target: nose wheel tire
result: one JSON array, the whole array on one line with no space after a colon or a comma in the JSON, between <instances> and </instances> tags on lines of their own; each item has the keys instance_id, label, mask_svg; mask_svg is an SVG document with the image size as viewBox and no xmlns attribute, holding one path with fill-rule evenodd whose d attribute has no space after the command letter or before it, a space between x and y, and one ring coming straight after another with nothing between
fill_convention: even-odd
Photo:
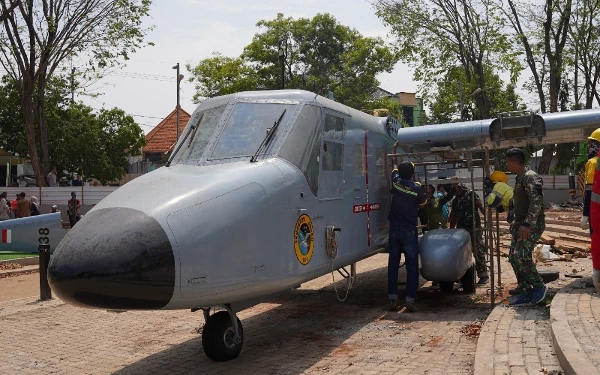
<instances>
[{"instance_id":1,"label":"nose wheel tire","mask_svg":"<svg viewBox=\"0 0 600 375\"><path fill-rule=\"evenodd\" d=\"M239 339L235 341L235 334L233 325L228 311L219 311L208 318L203 329L202 336L202 342L204 351L207 357L215 361L222 362L228 361L234 359L240 354L243 343L243 331L241 321L236 317L239 331Z\"/></svg>"}]
</instances>

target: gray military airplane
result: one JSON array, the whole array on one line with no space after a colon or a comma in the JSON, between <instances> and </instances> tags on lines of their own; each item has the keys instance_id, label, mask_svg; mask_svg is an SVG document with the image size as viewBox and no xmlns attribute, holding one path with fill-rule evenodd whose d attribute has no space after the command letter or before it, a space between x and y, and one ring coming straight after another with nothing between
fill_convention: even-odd
<instances>
[{"instance_id":1,"label":"gray military airplane","mask_svg":"<svg viewBox=\"0 0 600 375\"><path fill-rule=\"evenodd\" d=\"M204 352L213 360L224 361L238 357L243 343L243 329L236 313L271 296L333 271L356 263L383 250L387 245L388 227L387 217L390 197L384 162L394 142L398 139L406 148L404 132L409 131L415 144L427 142L441 146L467 125L447 125L441 136L429 137L432 126L404 130L393 118L377 118L306 91L283 90L279 91L245 92L208 99L199 105L182 134L166 166L129 182L96 205L65 237L53 254L49 268L49 282L54 292L63 300L74 305L106 309L203 309L206 321L202 335ZM482 129L469 143L472 147L492 144ZM538 124L523 132L546 137L537 117L532 118ZM600 124L597 111L587 111L595 128ZM493 146L503 146L497 137ZM354 266L347 276L354 277Z\"/></svg>"}]
</instances>

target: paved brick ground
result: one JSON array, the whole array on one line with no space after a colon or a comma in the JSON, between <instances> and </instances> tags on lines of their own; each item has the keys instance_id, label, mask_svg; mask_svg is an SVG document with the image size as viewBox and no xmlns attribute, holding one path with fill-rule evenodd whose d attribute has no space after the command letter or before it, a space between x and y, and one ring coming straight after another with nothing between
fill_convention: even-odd
<instances>
[{"instance_id":1,"label":"paved brick ground","mask_svg":"<svg viewBox=\"0 0 600 375\"><path fill-rule=\"evenodd\" d=\"M544 370L551 374L559 374L567 370L559 362L560 354L553 345L551 329L554 325L554 316L549 312L555 310L555 304L565 304L554 298L550 306L509 308L501 304L494 309L487 319L483 328L478 342L475 366L475 374L496 374L500 375L525 374L542 374ZM573 315L581 306L582 316L589 318L592 308L591 303L595 300L584 296L592 289L584 287L585 283L591 281L591 259L575 259L571 262L550 262L537 265L539 271L558 271L560 275L559 279L548 284L549 289L547 303L555 293L558 297L566 291L574 290L583 296L581 300L577 299L574 303L570 303L570 311L565 314ZM507 265L506 258L503 258L503 272L502 280L506 290L516 287L515 276ZM573 321L573 325L577 327L577 331L586 330L593 336L591 322L587 326L580 322ZM564 274L579 274L581 279L566 278ZM569 316L569 322L580 318ZM585 288L588 292L581 294Z\"/></svg>"},{"instance_id":2,"label":"paved brick ground","mask_svg":"<svg viewBox=\"0 0 600 375\"><path fill-rule=\"evenodd\" d=\"M600 334L600 300L594 288L587 287L584 282L575 282L559 291L553 300L551 309L552 323L552 332L560 362L568 373L595 374L600 374L600 355L598 351Z\"/></svg>"},{"instance_id":3,"label":"paved brick ground","mask_svg":"<svg viewBox=\"0 0 600 375\"><path fill-rule=\"evenodd\" d=\"M480 335L477 351L475 369L475 374L496 374L500 375L519 374L542 374L544 368L548 371L562 371L552 344L549 315L546 308L532 308L528 307L512 308L499 305L489 316Z\"/></svg>"},{"instance_id":4,"label":"paved brick ground","mask_svg":"<svg viewBox=\"0 0 600 375\"><path fill-rule=\"evenodd\" d=\"M163 374L230 374L318 374L327 373L362 374L472 374L477 341L461 332L465 326L477 320L484 320L489 312L489 304L482 294L471 296L456 292L446 295L429 287L422 287L417 297L421 311L417 313L386 313L386 273L387 255L381 254L358 264L359 277L347 301L342 304L336 300L330 275L311 281L299 289L240 313L245 332L244 349L238 359L225 363L213 363L203 355L200 333L203 320L202 314L187 311L133 312L120 313L74 308L57 300L41 303L32 298L0 303L0 374Z\"/></svg>"}]
</instances>

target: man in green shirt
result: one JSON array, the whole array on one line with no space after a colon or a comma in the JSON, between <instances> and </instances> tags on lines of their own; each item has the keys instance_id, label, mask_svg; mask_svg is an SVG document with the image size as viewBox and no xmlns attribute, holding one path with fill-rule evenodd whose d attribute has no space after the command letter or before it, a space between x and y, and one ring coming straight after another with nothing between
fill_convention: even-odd
<instances>
[{"instance_id":1,"label":"man in green shirt","mask_svg":"<svg viewBox=\"0 0 600 375\"><path fill-rule=\"evenodd\" d=\"M545 220L543 200L543 182L539 175L530 169L525 163L525 154L523 150L514 148L507 151L505 155L508 170L516 175L513 201L515 218L510 230L511 234L511 241L509 259L519 282L517 290L517 296L510 302L510 306L524 306L544 302L547 289L533 262L532 255L536 243L541 236L545 228Z\"/></svg>"},{"instance_id":2,"label":"man in green shirt","mask_svg":"<svg viewBox=\"0 0 600 375\"><path fill-rule=\"evenodd\" d=\"M452 202L452 207L450 215L450 228L465 229L471 237L473 254L476 262L476 270L479 278L478 283L480 285L486 284L489 280L489 276L486 263L486 249L483 241L481 220L479 212L484 213L483 205L478 194L471 190L464 184L455 184L456 197ZM475 210L473 204L473 200L475 204Z\"/></svg>"},{"instance_id":3,"label":"man in green shirt","mask_svg":"<svg viewBox=\"0 0 600 375\"><path fill-rule=\"evenodd\" d=\"M423 208L424 212L423 217L425 221L421 223L427 225L427 230L440 229L447 229L447 224L443 210L445 205L453 199L454 195L454 189L450 188L445 196L437 196L435 193L435 187L429 183L426 188L426 193L428 201L427 205Z\"/></svg>"}]
</instances>

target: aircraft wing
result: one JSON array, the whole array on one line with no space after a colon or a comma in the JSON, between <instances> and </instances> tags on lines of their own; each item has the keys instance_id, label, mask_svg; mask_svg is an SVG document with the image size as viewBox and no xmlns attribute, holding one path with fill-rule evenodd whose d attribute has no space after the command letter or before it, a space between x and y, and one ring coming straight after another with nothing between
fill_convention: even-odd
<instances>
[{"instance_id":1,"label":"aircraft wing","mask_svg":"<svg viewBox=\"0 0 600 375\"><path fill-rule=\"evenodd\" d=\"M462 151L516 147L523 147L527 145L542 145L585 141L592 131L600 127L600 109L589 109L536 115L531 113L512 116L504 116L493 119L454 123L439 124L408 128L400 128L397 133L398 144L404 152L428 152L435 147L450 147L456 151Z\"/></svg>"}]
</instances>

